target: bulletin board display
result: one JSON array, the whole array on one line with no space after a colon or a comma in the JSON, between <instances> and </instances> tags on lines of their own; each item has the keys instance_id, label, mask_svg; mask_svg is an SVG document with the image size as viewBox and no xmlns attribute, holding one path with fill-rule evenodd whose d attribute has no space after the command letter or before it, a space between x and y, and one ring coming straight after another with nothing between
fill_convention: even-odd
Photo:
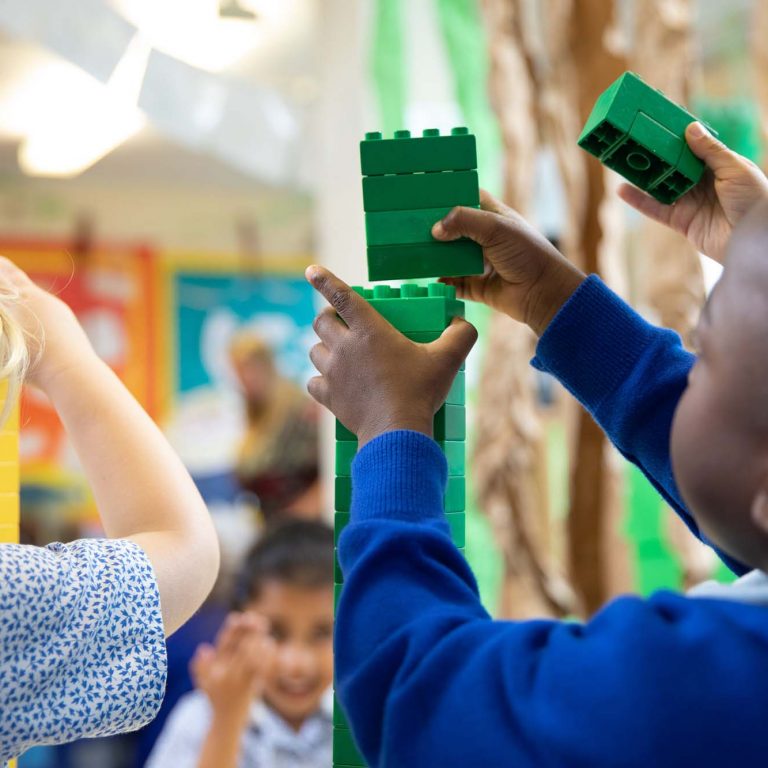
<instances>
[{"instance_id":1,"label":"bulletin board display","mask_svg":"<svg viewBox=\"0 0 768 768\"><path fill-rule=\"evenodd\" d=\"M98 353L113 369L150 415L156 415L158 407L156 328L158 324L156 304L158 275L154 255L149 249L140 245L97 244L84 256L73 256L70 243L36 240L0 240L0 252L26 271L35 282L62 298L74 311ZM27 387L22 397L21 415L20 456L22 483L52 490L83 487L83 476L62 425L52 406L42 394Z\"/></svg>"},{"instance_id":2,"label":"bulletin board display","mask_svg":"<svg viewBox=\"0 0 768 768\"><path fill-rule=\"evenodd\" d=\"M303 385L314 373L307 353L316 340L312 326L317 307L315 293L304 277L303 269L311 261L307 254L259 259L260 269L255 269L236 255L206 254L168 254L162 258L162 295L158 302L164 309L165 320L160 353L161 367L163 425L170 440L195 478L225 475L231 471L245 422L243 403L229 360L229 344L234 334L246 328L264 339L272 349L281 375Z\"/></svg>"}]
</instances>

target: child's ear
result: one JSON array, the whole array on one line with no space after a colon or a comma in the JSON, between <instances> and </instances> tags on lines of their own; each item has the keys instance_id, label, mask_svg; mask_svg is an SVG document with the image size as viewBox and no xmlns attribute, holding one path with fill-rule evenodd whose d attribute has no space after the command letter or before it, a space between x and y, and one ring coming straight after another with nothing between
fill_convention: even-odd
<instances>
[{"instance_id":1,"label":"child's ear","mask_svg":"<svg viewBox=\"0 0 768 768\"><path fill-rule=\"evenodd\" d=\"M756 526L764 533L768 535L768 488L761 486L753 499L751 509L751 517Z\"/></svg>"}]
</instances>

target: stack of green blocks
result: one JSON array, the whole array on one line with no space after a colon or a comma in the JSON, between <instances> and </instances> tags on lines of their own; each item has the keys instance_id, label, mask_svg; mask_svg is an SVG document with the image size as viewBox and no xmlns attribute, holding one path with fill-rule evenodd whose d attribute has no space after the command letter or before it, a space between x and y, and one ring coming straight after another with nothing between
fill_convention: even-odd
<instances>
[{"instance_id":1,"label":"stack of green blocks","mask_svg":"<svg viewBox=\"0 0 768 768\"><path fill-rule=\"evenodd\" d=\"M368 273L371 281L477 274L483 271L481 246L464 239L448 243L435 241L431 235L431 226L457 205L479 207L479 194L475 137L464 128L454 128L449 136L440 136L436 129L425 130L422 138L412 138L409 131L396 131L394 139L384 140L379 133L368 133L360 146L367 245Z\"/></svg>"},{"instance_id":2,"label":"stack of green blocks","mask_svg":"<svg viewBox=\"0 0 768 768\"><path fill-rule=\"evenodd\" d=\"M625 72L599 96L578 140L580 146L600 159L603 164L614 170L661 202L670 205L699 182L704 172L704 163L692 153L685 139L685 128L697 119L681 106L671 101L661 92L648 85L635 73Z\"/></svg>"},{"instance_id":3,"label":"stack of green blocks","mask_svg":"<svg viewBox=\"0 0 768 768\"><path fill-rule=\"evenodd\" d=\"M425 131L422 138L410 138L408 131L398 131L394 140L383 140L380 134L367 134L361 146L368 253L369 279L376 280L481 274L483 267L482 250L470 241L443 243L432 240L430 227L456 205L479 206L475 138L460 127L447 136L439 136L438 131ZM455 316L464 317L464 303L456 299L455 288L438 283L423 286L407 283L398 288L380 284L371 289L355 288L388 321L414 343L428 343L438 338ZM434 421L434 437L446 456L449 474L444 507L453 543L463 552L465 541L465 373L463 365ZM338 422L336 426L335 542L348 522L352 494L351 465L357 450L356 436ZM334 701L334 768L345 768L366 765L357 748L339 703ZM344 580L337 558L335 568L335 598L338 603Z\"/></svg>"}]
</instances>

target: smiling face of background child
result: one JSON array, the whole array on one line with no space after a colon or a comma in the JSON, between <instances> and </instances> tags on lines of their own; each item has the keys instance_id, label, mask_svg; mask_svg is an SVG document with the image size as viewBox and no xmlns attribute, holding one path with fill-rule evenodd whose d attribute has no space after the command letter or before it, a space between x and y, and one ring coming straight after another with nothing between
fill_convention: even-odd
<instances>
[{"instance_id":1,"label":"smiling face of background child","mask_svg":"<svg viewBox=\"0 0 768 768\"><path fill-rule=\"evenodd\" d=\"M698 359L690 373L688 385L681 398L672 424L671 453L675 479L682 495L704 533L729 554L754 567L768 569L768 530L753 520L752 510L763 489L768 490L768 205L760 205L743 220L731 239L725 271L702 314L697 331Z\"/></svg>"},{"instance_id":2,"label":"smiling face of background child","mask_svg":"<svg viewBox=\"0 0 768 768\"><path fill-rule=\"evenodd\" d=\"M257 598L248 603L248 609L255 611L269 620L276 647L274 663L265 673L264 688L264 701L293 727L298 729L304 721L318 710L322 697L333 681L333 586L303 587L276 580L267 580L260 589Z\"/></svg>"}]
</instances>

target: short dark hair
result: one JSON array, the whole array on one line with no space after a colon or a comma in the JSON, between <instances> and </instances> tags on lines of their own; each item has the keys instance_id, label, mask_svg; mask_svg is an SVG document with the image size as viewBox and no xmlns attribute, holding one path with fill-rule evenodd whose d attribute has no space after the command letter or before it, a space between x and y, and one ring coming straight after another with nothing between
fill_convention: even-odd
<instances>
[{"instance_id":1,"label":"short dark hair","mask_svg":"<svg viewBox=\"0 0 768 768\"><path fill-rule=\"evenodd\" d=\"M328 525L320 522L304 520L291 520L278 523L268 529L252 548L244 560L236 585L233 603L236 609L243 609L247 603L257 598L265 583L269 581L276 581L305 589L310 589L334 585L334 532Z\"/></svg>"}]
</instances>

